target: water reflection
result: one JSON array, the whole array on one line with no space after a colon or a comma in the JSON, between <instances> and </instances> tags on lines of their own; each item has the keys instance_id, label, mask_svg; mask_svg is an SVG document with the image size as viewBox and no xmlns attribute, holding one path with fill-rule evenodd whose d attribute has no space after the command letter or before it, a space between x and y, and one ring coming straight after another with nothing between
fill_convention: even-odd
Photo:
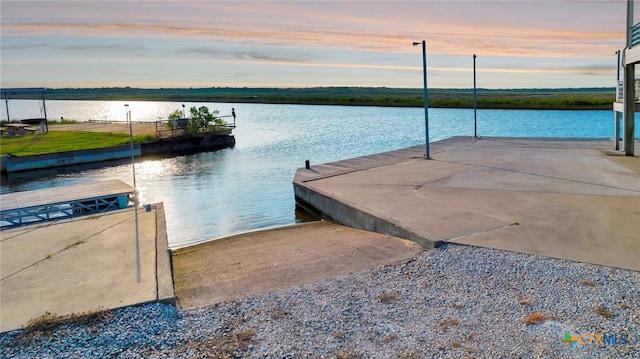
<instances>
[{"instance_id":1,"label":"water reflection","mask_svg":"<svg viewBox=\"0 0 640 359\"><path fill-rule=\"evenodd\" d=\"M56 179L62 177L73 177L78 175L78 173L87 172L97 169L102 169L106 167L115 167L131 163L130 159L118 159L116 160L104 161L96 163L91 163L67 166L8 173L2 173L0 176L0 183L2 187L2 193L21 191L47 187L42 183L49 180L56 182ZM78 179L77 183L82 183L86 181ZM67 184L75 184L68 181L63 181Z\"/></svg>"},{"instance_id":2,"label":"water reflection","mask_svg":"<svg viewBox=\"0 0 640 359\"><path fill-rule=\"evenodd\" d=\"M424 143L424 110L420 108L396 108L216 103L207 105L224 113L235 107L237 115L236 144L234 148L213 152L167 158L146 159L136 163L137 186L143 202L164 202L170 246L176 246L261 228L295 223L305 217L296 215L292 183L296 169L303 167L307 158L313 164L330 162ZM611 111L539 111L517 110L480 110L478 114L478 134L482 136L573 137L612 137ZM109 163L110 167L98 168L86 165L7 175L2 178L2 193L110 179L119 179L128 184L133 184L129 159ZM453 136L473 134L473 110L443 109L430 109L430 140L435 141ZM62 111L70 117L83 118L105 114L124 117L124 102L64 101L47 101L48 107ZM152 121L181 107L181 103L161 102L129 102L134 120L146 117Z\"/></svg>"}]
</instances>

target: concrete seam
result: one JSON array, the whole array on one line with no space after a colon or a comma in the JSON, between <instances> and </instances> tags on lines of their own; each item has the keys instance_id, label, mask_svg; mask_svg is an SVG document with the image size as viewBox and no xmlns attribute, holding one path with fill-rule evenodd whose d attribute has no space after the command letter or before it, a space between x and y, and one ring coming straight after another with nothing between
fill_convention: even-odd
<instances>
[{"instance_id":1,"label":"concrete seam","mask_svg":"<svg viewBox=\"0 0 640 359\"><path fill-rule=\"evenodd\" d=\"M443 240L445 241L443 242L452 243L457 243L454 241L461 239L473 236L477 234L480 234L490 232L496 230L508 228L514 225L512 224L506 224L508 225L499 226L482 230L451 238Z\"/></svg>"},{"instance_id":2,"label":"concrete seam","mask_svg":"<svg viewBox=\"0 0 640 359\"><path fill-rule=\"evenodd\" d=\"M1 278L0 280L3 280L34 266L60 253L76 246L80 244L85 242L91 238L108 230L120 224L132 219L134 217L129 217L108 227L98 232L92 234L83 239L76 242L70 246L68 246L54 253L49 256L39 260L17 271L6 276Z\"/></svg>"}]
</instances>

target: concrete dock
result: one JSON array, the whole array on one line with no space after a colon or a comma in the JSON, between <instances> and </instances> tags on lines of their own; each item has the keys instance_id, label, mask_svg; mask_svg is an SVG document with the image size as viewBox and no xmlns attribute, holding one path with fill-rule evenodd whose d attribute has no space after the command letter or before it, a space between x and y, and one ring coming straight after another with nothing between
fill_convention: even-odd
<instances>
[{"instance_id":1,"label":"concrete dock","mask_svg":"<svg viewBox=\"0 0 640 359\"><path fill-rule=\"evenodd\" d=\"M482 246L636 270L640 269L640 159L612 151L614 145L612 140L519 138L483 138L456 137L431 144L431 160L424 160L425 146L421 146L299 169L294 180L296 202L340 224L409 239L429 248L445 242Z\"/></svg>"},{"instance_id":2,"label":"concrete dock","mask_svg":"<svg viewBox=\"0 0 640 359\"><path fill-rule=\"evenodd\" d=\"M60 316L117 308L146 302L163 301L174 302L174 295L162 204L153 205L151 212L139 209L140 279L138 283L137 274L135 231L135 214L132 208L94 215L1 231L0 254L0 332L22 328L32 319L39 317L48 312Z\"/></svg>"}]
</instances>

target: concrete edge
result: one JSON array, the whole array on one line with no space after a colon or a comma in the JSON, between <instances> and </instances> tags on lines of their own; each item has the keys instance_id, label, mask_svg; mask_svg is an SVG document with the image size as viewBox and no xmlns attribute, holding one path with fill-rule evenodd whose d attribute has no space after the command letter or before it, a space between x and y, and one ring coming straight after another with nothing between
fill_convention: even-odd
<instances>
[{"instance_id":1,"label":"concrete edge","mask_svg":"<svg viewBox=\"0 0 640 359\"><path fill-rule=\"evenodd\" d=\"M163 202L153 204L156 211L156 284L156 301L159 302L171 304L175 306L176 302L170 254L168 243L168 238L166 228L166 221Z\"/></svg>"},{"instance_id":2,"label":"concrete edge","mask_svg":"<svg viewBox=\"0 0 640 359\"><path fill-rule=\"evenodd\" d=\"M308 211L330 221L350 227L402 238L415 242L425 249L433 249L440 245L443 241L426 238L395 223L390 220L379 217L334 199L329 196L309 188L299 183L294 183L294 194L296 203Z\"/></svg>"},{"instance_id":3,"label":"concrete edge","mask_svg":"<svg viewBox=\"0 0 640 359\"><path fill-rule=\"evenodd\" d=\"M367 164L356 168L347 168L339 170L336 170L324 173L320 173L315 176L311 176L304 178L298 178L298 171L307 170L302 168L297 170L294 176L294 182L310 182L342 175L360 171L403 162L412 159L421 158L423 151L412 156L410 156L408 152L406 157L398 157L375 161L375 160ZM425 146L414 146L407 149L386 152L381 155L403 151L406 152L417 149ZM374 159L377 155L371 155L358 157L355 159ZM332 165L341 161L316 165L315 168L318 168L319 166Z\"/></svg>"},{"instance_id":4,"label":"concrete edge","mask_svg":"<svg viewBox=\"0 0 640 359\"><path fill-rule=\"evenodd\" d=\"M236 240L236 239L245 237L252 234L257 234L265 232L280 231L299 228L305 226L314 226L319 224L323 220L317 220L315 221L298 223L286 225L279 225L271 227L246 231L226 236L218 237L209 239L172 248L169 251L171 256L178 255L191 250L196 250L201 245L213 242L219 243Z\"/></svg>"}]
</instances>

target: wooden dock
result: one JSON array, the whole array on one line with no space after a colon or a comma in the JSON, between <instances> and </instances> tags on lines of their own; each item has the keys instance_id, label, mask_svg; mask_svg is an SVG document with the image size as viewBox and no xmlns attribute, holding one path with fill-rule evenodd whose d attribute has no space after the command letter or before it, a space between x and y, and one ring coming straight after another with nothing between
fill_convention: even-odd
<instances>
[{"instance_id":1,"label":"wooden dock","mask_svg":"<svg viewBox=\"0 0 640 359\"><path fill-rule=\"evenodd\" d=\"M76 185L58 187L4 194L0 195L0 229L11 228L35 223L103 212L128 207L129 198L134 192L134 188L119 180L109 180Z\"/></svg>"}]
</instances>

